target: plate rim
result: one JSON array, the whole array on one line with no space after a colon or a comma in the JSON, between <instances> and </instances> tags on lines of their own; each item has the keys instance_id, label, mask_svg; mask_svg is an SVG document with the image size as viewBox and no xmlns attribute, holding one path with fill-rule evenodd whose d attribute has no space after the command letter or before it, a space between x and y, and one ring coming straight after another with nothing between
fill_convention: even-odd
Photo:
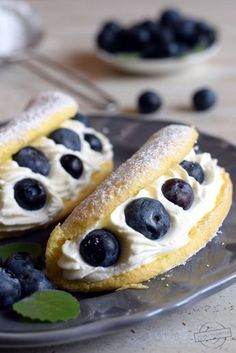
<instances>
[{"instance_id":1,"label":"plate rim","mask_svg":"<svg viewBox=\"0 0 236 353\"><path fill-rule=\"evenodd\" d=\"M177 299L168 304L160 306L153 306L143 311L127 316L122 316L114 317L102 320L94 321L72 327L55 329L55 330L46 331L28 332L0 332L0 348L17 348L44 347L53 345L57 345L82 341L89 339L89 338L100 337L125 328L134 324L138 324L152 317L173 311L187 304L191 304L198 300L201 300L223 289L236 282L236 269L230 273L230 274L208 284L207 287L203 286L199 287L197 291L191 293L191 295L179 300ZM182 122L161 119L155 120L139 119L139 123L145 124L150 122L156 124L160 123L161 125L178 124L189 125ZM236 149L236 145L224 139L204 132L198 129L200 135L226 144L232 146ZM125 120L128 122L133 123L137 122L132 115L122 117L122 114L117 114L115 119ZM100 114L90 114L89 116L93 119L99 119ZM102 116L108 120L110 120L110 116L104 115ZM111 116L114 118L115 114Z\"/></svg>"}]
</instances>

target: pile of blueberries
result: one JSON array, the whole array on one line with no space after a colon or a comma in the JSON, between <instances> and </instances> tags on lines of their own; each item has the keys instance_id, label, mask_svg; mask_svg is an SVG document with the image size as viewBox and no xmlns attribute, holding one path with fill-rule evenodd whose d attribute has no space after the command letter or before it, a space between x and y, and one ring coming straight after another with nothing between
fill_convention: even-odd
<instances>
[{"instance_id":1,"label":"pile of blueberries","mask_svg":"<svg viewBox=\"0 0 236 353\"><path fill-rule=\"evenodd\" d=\"M36 264L34 263L32 258L30 254L24 252L20 252L11 256L4 262L1 261L0 270L0 309L4 309L9 307L17 301L32 294L37 291L48 289L53 289L53 285L42 271L36 268Z\"/></svg>"},{"instance_id":2,"label":"pile of blueberries","mask_svg":"<svg viewBox=\"0 0 236 353\"><path fill-rule=\"evenodd\" d=\"M184 16L181 12L176 9L166 9L161 14L159 19L149 19L136 23L129 27L124 27L117 22L113 21L105 23L99 32L96 39L98 47L111 54L126 53L136 53L139 57L147 59L155 59L175 57L180 57L197 50L203 50L211 46L217 41L217 32L210 24L204 21Z\"/></svg>"}]
</instances>

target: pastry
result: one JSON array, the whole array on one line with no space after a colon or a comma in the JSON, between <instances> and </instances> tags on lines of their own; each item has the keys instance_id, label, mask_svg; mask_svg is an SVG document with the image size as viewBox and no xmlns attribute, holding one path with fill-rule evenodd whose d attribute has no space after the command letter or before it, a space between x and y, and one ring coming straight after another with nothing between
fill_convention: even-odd
<instances>
[{"instance_id":1,"label":"pastry","mask_svg":"<svg viewBox=\"0 0 236 353\"><path fill-rule=\"evenodd\" d=\"M232 200L232 185L229 176L208 153L197 153L194 148L198 135L193 127L181 125L169 125L153 135L144 146L99 185L94 192L77 207L72 212L62 225L56 226L49 239L46 252L47 273L57 286L73 291L98 291L111 290L124 287L133 287L140 283L183 263L208 243L216 233L228 213Z\"/></svg>"},{"instance_id":2,"label":"pastry","mask_svg":"<svg viewBox=\"0 0 236 353\"><path fill-rule=\"evenodd\" d=\"M78 106L75 100L63 93L50 91L42 93L28 105L28 107L0 129L0 238L19 236L29 230L44 226L57 221L71 212L73 208L93 190L112 170L112 147L107 138L100 133L89 127L85 126L82 121L83 116L78 113Z\"/></svg>"}]
</instances>

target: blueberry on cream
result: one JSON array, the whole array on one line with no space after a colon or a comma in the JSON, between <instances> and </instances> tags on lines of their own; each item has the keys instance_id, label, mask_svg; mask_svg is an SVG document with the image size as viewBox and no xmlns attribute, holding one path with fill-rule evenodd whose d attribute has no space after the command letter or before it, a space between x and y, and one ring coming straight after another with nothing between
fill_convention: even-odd
<instances>
[{"instance_id":1,"label":"blueberry on cream","mask_svg":"<svg viewBox=\"0 0 236 353\"><path fill-rule=\"evenodd\" d=\"M91 149L98 152L101 152L103 147L101 142L98 137L93 134L89 133L86 133L84 136L85 142L86 140L89 144Z\"/></svg>"},{"instance_id":2,"label":"blueberry on cream","mask_svg":"<svg viewBox=\"0 0 236 353\"><path fill-rule=\"evenodd\" d=\"M108 267L114 265L118 261L120 254L120 246L119 242L115 236L111 232L104 229L96 229L85 236L80 245L80 253L85 262L92 266Z\"/></svg>"},{"instance_id":3,"label":"blueberry on cream","mask_svg":"<svg viewBox=\"0 0 236 353\"><path fill-rule=\"evenodd\" d=\"M30 211L34 211L42 208L45 206L47 199L47 194L45 189L43 185L37 180L29 178L25 178L17 182L14 186L14 196L17 203L23 208Z\"/></svg>"},{"instance_id":4,"label":"blueberry on cream","mask_svg":"<svg viewBox=\"0 0 236 353\"><path fill-rule=\"evenodd\" d=\"M187 172L190 176L194 177L200 184L202 184L204 180L204 172L200 164L196 162L191 161L183 160L180 164Z\"/></svg>"},{"instance_id":5,"label":"blueberry on cream","mask_svg":"<svg viewBox=\"0 0 236 353\"><path fill-rule=\"evenodd\" d=\"M57 144L61 144L68 148L69 149L76 151L80 151L81 147L81 142L79 137L74 131L67 128L59 128L51 133L48 137L53 140Z\"/></svg>"},{"instance_id":6,"label":"blueberry on cream","mask_svg":"<svg viewBox=\"0 0 236 353\"><path fill-rule=\"evenodd\" d=\"M170 219L168 214L163 205L157 200L149 198L137 198L125 207L125 216L126 222L128 226L134 229L148 238L154 240L162 238L167 232L170 226Z\"/></svg>"},{"instance_id":7,"label":"blueberry on cream","mask_svg":"<svg viewBox=\"0 0 236 353\"><path fill-rule=\"evenodd\" d=\"M162 188L162 192L165 197L171 202L184 209L184 210L188 210L191 206L194 200L194 194L191 185L183 180L176 178L175 178L167 180L163 185Z\"/></svg>"},{"instance_id":8,"label":"blueberry on cream","mask_svg":"<svg viewBox=\"0 0 236 353\"><path fill-rule=\"evenodd\" d=\"M47 156L39 150L33 147L28 146L23 148L22 149L12 156L12 159L17 162L19 166L24 167L31 169L34 173L38 173L43 175L46 176L49 174L50 168L49 162Z\"/></svg>"},{"instance_id":9,"label":"blueberry on cream","mask_svg":"<svg viewBox=\"0 0 236 353\"><path fill-rule=\"evenodd\" d=\"M60 162L62 166L72 177L76 179L80 178L80 177L83 172L83 164L79 157L76 156L71 154L66 154L68 155L64 155L60 158Z\"/></svg>"}]
</instances>

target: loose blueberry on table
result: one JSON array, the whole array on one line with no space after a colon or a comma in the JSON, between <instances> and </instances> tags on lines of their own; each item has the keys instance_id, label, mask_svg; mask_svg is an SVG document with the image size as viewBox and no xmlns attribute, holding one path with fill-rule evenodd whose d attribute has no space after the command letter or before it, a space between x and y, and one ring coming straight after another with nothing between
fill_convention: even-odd
<instances>
[{"instance_id":1,"label":"loose blueberry on table","mask_svg":"<svg viewBox=\"0 0 236 353\"><path fill-rule=\"evenodd\" d=\"M138 109L140 113L148 114L153 113L157 111L161 108L162 104L162 102L161 98L157 92L151 91L144 91L138 98Z\"/></svg>"},{"instance_id":2,"label":"loose blueberry on table","mask_svg":"<svg viewBox=\"0 0 236 353\"><path fill-rule=\"evenodd\" d=\"M202 88L204 89L197 90L193 95L192 100L193 108L197 111L204 111L209 109L213 107L215 104L217 100L217 98L216 94L213 90L206 88Z\"/></svg>"},{"instance_id":3,"label":"loose blueberry on table","mask_svg":"<svg viewBox=\"0 0 236 353\"><path fill-rule=\"evenodd\" d=\"M161 14L159 18L151 19L146 19L136 23L128 27L124 27L117 22L111 21L104 24L98 34L96 40L97 46L108 53L115 54L134 54L139 57L147 59L155 59L176 57L180 57L195 51L203 50L213 45L217 40L217 31L209 24L202 20L187 17L176 9L165 9Z\"/></svg>"},{"instance_id":4,"label":"loose blueberry on table","mask_svg":"<svg viewBox=\"0 0 236 353\"><path fill-rule=\"evenodd\" d=\"M125 209L125 216L126 222L129 226L149 239L154 240L162 238L167 232L170 226L170 219L169 215L163 205L157 200L149 198L139 198L134 200L127 205Z\"/></svg>"}]
</instances>

